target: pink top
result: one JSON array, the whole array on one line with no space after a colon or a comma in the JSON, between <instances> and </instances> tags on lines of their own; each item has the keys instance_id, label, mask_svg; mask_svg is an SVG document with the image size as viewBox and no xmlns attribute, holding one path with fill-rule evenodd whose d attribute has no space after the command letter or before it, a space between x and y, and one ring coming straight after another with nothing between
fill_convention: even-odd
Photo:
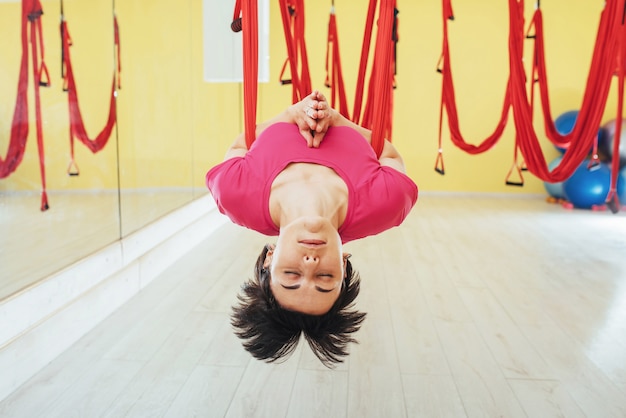
<instances>
[{"instance_id":1,"label":"pink top","mask_svg":"<svg viewBox=\"0 0 626 418\"><path fill-rule=\"evenodd\" d=\"M418 192L416 184L406 175L390 167L380 165L372 148L361 134L349 127L330 127L319 148L309 148L295 124L277 123L264 130L255 141L245 156L231 158L212 168L206 175L206 183L212 194L221 213L225 214L235 223L267 235L278 235L280 229L273 223L269 209L269 199L272 184L277 175L291 163L310 163L319 164L333 169L346 183L349 192L346 218L338 230L343 243L379 233L401 224L417 200Z\"/></svg>"}]
</instances>

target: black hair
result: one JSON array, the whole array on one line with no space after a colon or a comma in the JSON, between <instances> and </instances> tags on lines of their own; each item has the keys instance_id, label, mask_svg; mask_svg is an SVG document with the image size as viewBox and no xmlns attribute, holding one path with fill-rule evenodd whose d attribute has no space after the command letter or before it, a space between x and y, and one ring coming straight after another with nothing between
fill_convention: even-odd
<instances>
[{"instance_id":1,"label":"black hair","mask_svg":"<svg viewBox=\"0 0 626 418\"><path fill-rule=\"evenodd\" d=\"M350 260L346 261L344 282L339 297L327 313L320 315L311 315L284 309L277 303L270 289L270 270L264 267L265 259L271 246L265 245L255 264L254 279L246 281L237 297L240 303L232 308L231 322L237 336L242 339L244 348L256 358L271 363L289 357L295 349L302 333L315 354L326 367L332 368L334 364L343 362L342 358L348 354L347 347L349 343L358 343L351 335L359 330L367 314L353 310L354 302L360 290L360 276L353 270Z\"/></svg>"}]
</instances>

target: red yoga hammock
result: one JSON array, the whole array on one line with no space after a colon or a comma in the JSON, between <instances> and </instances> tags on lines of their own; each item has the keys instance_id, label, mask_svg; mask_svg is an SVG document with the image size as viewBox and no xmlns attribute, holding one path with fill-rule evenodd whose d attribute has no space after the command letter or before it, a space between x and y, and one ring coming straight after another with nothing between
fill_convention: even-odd
<instances>
[{"instance_id":1,"label":"red yoga hammock","mask_svg":"<svg viewBox=\"0 0 626 418\"><path fill-rule=\"evenodd\" d=\"M22 53L16 102L12 124L8 150L5 158L0 158L0 178L5 178L15 171L23 159L29 130L28 102L27 93L28 89L29 45L30 38L35 104L36 129L40 171L42 185L41 210L45 211L49 208L46 189L46 185L40 93L39 87L50 85L48 72L44 59L44 50L42 33L41 18L43 11L39 0L22 0L21 29L21 39Z\"/></svg>"},{"instance_id":2,"label":"red yoga hammock","mask_svg":"<svg viewBox=\"0 0 626 418\"><path fill-rule=\"evenodd\" d=\"M448 21L454 19L451 0L443 0L442 16L443 30L443 40L442 51L439 61L437 71L443 75L439 120L438 153L435 170L441 174L445 173L443 157L443 143L442 139L443 131L443 119L444 109L447 116L449 130L451 139L454 145L468 153L473 154L478 154L489 150L499 141L506 126L510 107L511 106L509 88L510 82L507 83L507 87L504 98L500 118L493 133L477 145L469 144L461 132L460 128L453 81L448 32Z\"/></svg>"},{"instance_id":3,"label":"red yoga hammock","mask_svg":"<svg viewBox=\"0 0 626 418\"><path fill-rule=\"evenodd\" d=\"M441 131L444 108L446 110L452 141L455 145L469 153L479 153L489 149L497 142L506 124L509 107L513 109L516 132L515 159L514 165L521 176L521 168L517 161L518 148L523 157L525 167L543 181L558 182L567 179L587 156L590 148L598 146L594 142L606 104L612 76L618 76L618 114L617 127L621 128L623 102L623 81L625 72L626 28L624 22L626 11L625 0L607 0L602 13L583 101L573 131L565 136L556 131L550 109L543 39L543 24L541 10L537 8L528 31L524 32L524 0L509 0L509 54L510 74L500 121L493 134L477 146L468 144L460 134L451 71L447 29L447 21L453 19L451 0L443 0L444 41L439 71L443 74L440 120L439 149L435 169L444 174ZM539 85L546 135L556 145L567 148L560 164L550 172L532 124L535 82ZM526 90L526 75L523 63L523 45L525 36L535 40L530 99ZM610 208L615 212L618 205L616 191L618 156L615 151L612 169L611 190L607 199ZM619 130L616 134L616 142L619 142ZM509 182L507 176L507 184L524 184Z\"/></svg>"},{"instance_id":4,"label":"red yoga hammock","mask_svg":"<svg viewBox=\"0 0 626 418\"><path fill-rule=\"evenodd\" d=\"M331 107L336 108L338 103L338 110L345 118L350 119L344 82L339 47L339 42L334 2L331 8L328 29L326 59L326 75L325 86L331 89Z\"/></svg>"},{"instance_id":5,"label":"red yoga hammock","mask_svg":"<svg viewBox=\"0 0 626 418\"><path fill-rule=\"evenodd\" d=\"M395 0L382 0L380 5L375 56L371 76L368 101L368 108L361 124L372 130L372 146L378 156L382 153L385 137L391 140L391 126L393 79L395 66L391 64L394 58L395 35L394 31L397 27ZM237 0L231 27L234 31L243 31L244 84L244 125L246 142L249 148L255 139L258 74L258 17L257 2L253 0ZM280 0L281 10L287 43L288 56L291 72L291 84L293 84L293 101L299 100L311 91L304 41L304 20L300 13L303 9L303 0ZM354 107L359 109L353 115L353 120L358 121L363 90L371 31L377 0L370 0L370 4L357 87L357 99Z\"/></svg>"},{"instance_id":6,"label":"red yoga hammock","mask_svg":"<svg viewBox=\"0 0 626 418\"><path fill-rule=\"evenodd\" d=\"M23 158L29 131L28 100L27 94L28 90L29 44L30 39L34 85L37 140L42 188L41 211L49 209L46 185L45 164L41 108L39 87L50 85L48 71L44 61L44 52L41 19L43 11L39 0L22 0L22 27L21 36L22 54L16 102L7 155L3 160L0 156L0 178L6 178L17 169ZM64 82L64 88L68 93L68 97L70 121L70 139L72 159L68 172L73 175L79 174L74 162L74 149L73 138L77 138L87 146L93 152L97 152L105 146L110 136L112 128L115 122L115 88L116 74L114 73L113 83L107 124L94 140L90 139L86 132L78 103L77 91L71 63L70 50L71 40L65 19L62 15L61 29ZM119 33L117 20L114 16L115 43L118 63L117 70L118 75L121 68L119 62Z\"/></svg>"},{"instance_id":7,"label":"red yoga hammock","mask_svg":"<svg viewBox=\"0 0 626 418\"><path fill-rule=\"evenodd\" d=\"M532 124L532 107L528 99L525 82L526 78L522 60L523 28L523 1L509 0L509 10L511 30L509 41L511 77L511 98L517 135L517 141L529 171L544 181L557 182L566 180L587 156L595 141L607 100L613 75L617 75L619 84L617 118L621 128L624 70L623 52L626 47L624 15L626 10L626 3L622 0L607 0L602 12L586 87L579 113L573 131L566 135L560 135L554 126L550 112L543 42L542 20L540 11L536 12L533 21L535 32L535 59L533 65L533 75L539 83L547 137L556 144L567 147L560 164L550 172ZM616 190L617 174L619 159L614 157L612 172L611 186L607 202L612 211L616 212L619 207ZM618 135L615 143L619 143Z\"/></svg>"},{"instance_id":8,"label":"red yoga hammock","mask_svg":"<svg viewBox=\"0 0 626 418\"><path fill-rule=\"evenodd\" d=\"M68 169L68 174L73 175L78 175L79 171L75 162L74 149L74 139L76 138L94 153L103 149L107 143L111 135L112 130L116 122L116 98L117 94L116 85L117 80L117 89L121 89L119 75L121 71L120 56L120 46L119 29L117 19L114 12L113 18L114 30L114 43L117 61L117 65L113 73L109 104L109 112L106 124L94 139L89 138L83 120L79 105L77 88L76 86L70 52L70 47L72 43L68 28L67 22L63 13L63 1L61 4L61 26L60 24L62 47L62 64L64 85L64 89L68 94L68 99L70 126L70 141L71 159Z\"/></svg>"},{"instance_id":9,"label":"red yoga hammock","mask_svg":"<svg viewBox=\"0 0 626 418\"><path fill-rule=\"evenodd\" d=\"M309 94L312 90L305 39L304 0L279 0L279 4L288 54L280 74L281 84L292 84L292 102L295 103L301 100ZM291 79L288 80L284 79L284 72L288 63L290 67Z\"/></svg>"}]
</instances>

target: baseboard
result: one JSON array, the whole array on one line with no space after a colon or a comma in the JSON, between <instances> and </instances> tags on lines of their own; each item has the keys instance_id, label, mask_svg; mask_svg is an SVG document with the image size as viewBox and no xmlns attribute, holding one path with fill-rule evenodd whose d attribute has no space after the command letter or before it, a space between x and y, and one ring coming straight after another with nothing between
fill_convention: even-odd
<instances>
[{"instance_id":1,"label":"baseboard","mask_svg":"<svg viewBox=\"0 0 626 418\"><path fill-rule=\"evenodd\" d=\"M205 196L169 214L140 230L106 247L94 254L43 280L36 285L0 302L0 402L104 319L136 294L168 267L226 222L226 218L218 212L211 197Z\"/></svg>"}]
</instances>

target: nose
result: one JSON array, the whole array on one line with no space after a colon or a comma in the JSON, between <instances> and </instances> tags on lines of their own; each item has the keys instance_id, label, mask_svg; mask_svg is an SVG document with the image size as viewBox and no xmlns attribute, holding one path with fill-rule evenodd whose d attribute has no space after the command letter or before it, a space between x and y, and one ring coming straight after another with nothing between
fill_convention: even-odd
<instances>
[{"instance_id":1,"label":"nose","mask_svg":"<svg viewBox=\"0 0 626 418\"><path fill-rule=\"evenodd\" d=\"M308 264L311 263L316 263L319 261L319 257L315 255L307 254L305 255L304 256L304 262Z\"/></svg>"}]
</instances>

